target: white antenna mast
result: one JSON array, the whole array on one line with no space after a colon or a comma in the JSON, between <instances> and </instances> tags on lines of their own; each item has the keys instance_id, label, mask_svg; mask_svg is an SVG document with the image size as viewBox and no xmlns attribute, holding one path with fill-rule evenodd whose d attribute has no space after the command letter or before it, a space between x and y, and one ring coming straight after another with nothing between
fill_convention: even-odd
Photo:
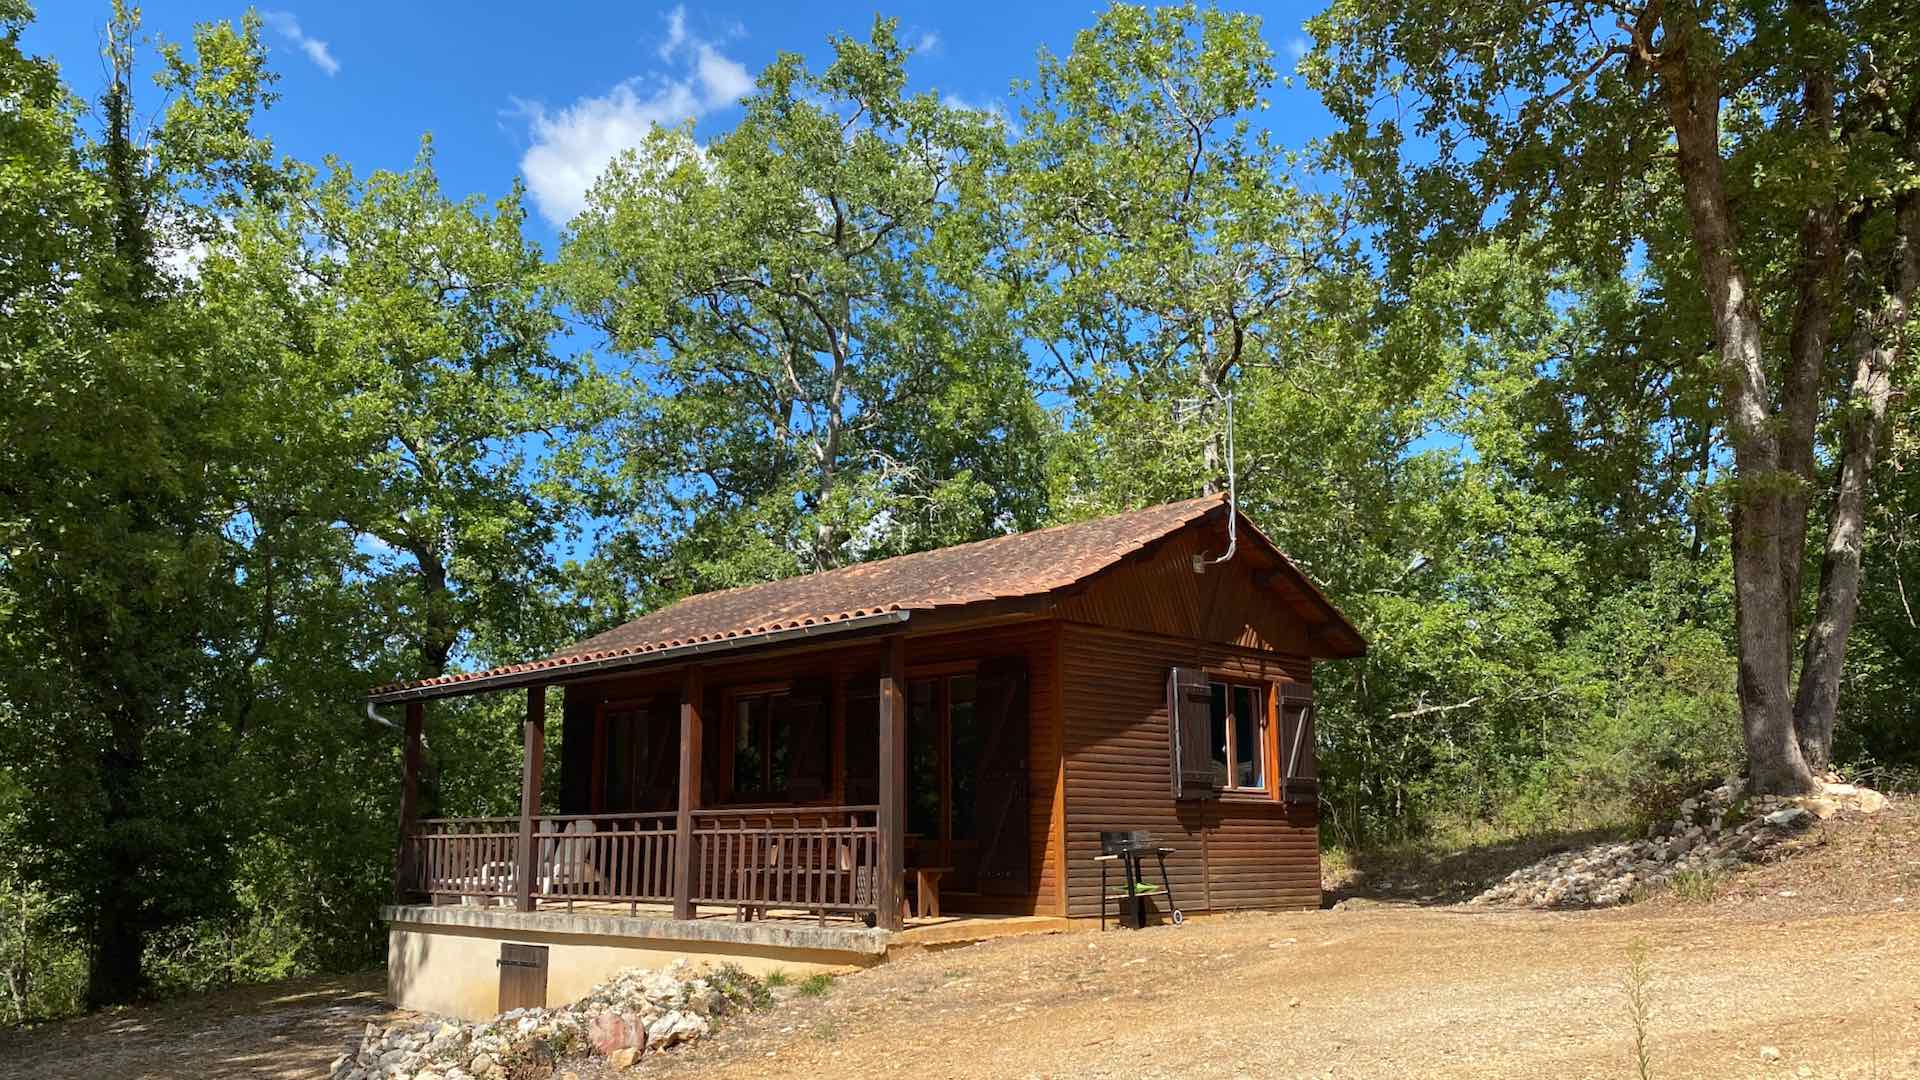
<instances>
[{"instance_id":1,"label":"white antenna mast","mask_svg":"<svg viewBox=\"0 0 1920 1080\"><path fill-rule=\"evenodd\" d=\"M1195 574L1204 573L1207 566L1221 563L1231 559L1237 550L1237 479L1234 408L1234 395L1230 392L1222 393L1217 387L1208 387L1215 404L1224 404L1225 419L1226 466L1228 485L1228 524L1229 542L1224 553L1212 559L1197 554L1191 557ZM1178 399L1175 403L1174 416L1177 422L1184 424L1194 417L1202 413L1207 402L1199 398Z\"/></svg>"}]
</instances>

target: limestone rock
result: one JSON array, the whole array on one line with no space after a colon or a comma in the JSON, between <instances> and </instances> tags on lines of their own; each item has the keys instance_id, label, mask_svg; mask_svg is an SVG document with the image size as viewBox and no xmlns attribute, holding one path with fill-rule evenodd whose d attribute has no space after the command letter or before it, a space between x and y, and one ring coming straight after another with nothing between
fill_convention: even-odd
<instances>
[{"instance_id":1,"label":"limestone rock","mask_svg":"<svg viewBox=\"0 0 1920 1080\"><path fill-rule=\"evenodd\" d=\"M652 1023L647 1032L648 1044L663 1048L704 1036L710 1031L708 1021L697 1014L676 1010L665 1013Z\"/></svg>"},{"instance_id":2,"label":"limestone rock","mask_svg":"<svg viewBox=\"0 0 1920 1080\"><path fill-rule=\"evenodd\" d=\"M641 1052L638 1048L628 1046L616 1049L609 1057L609 1065L616 1070L625 1070L631 1068L639 1059Z\"/></svg>"},{"instance_id":3,"label":"limestone rock","mask_svg":"<svg viewBox=\"0 0 1920 1080\"><path fill-rule=\"evenodd\" d=\"M1836 799L1817 797L1809 797L1802 801L1801 806L1818 820L1828 820L1841 811L1841 804Z\"/></svg>"},{"instance_id":4,"label":"limestone rock","mask_svg":"<svg viewBox=\"0 0 1920 1080\"><path fill-rule=\"evenodd\" d=\"M638 1013L609 1011L598 1014L591 1020L588 1031L588 1041L595 1053L610 1056L617 1050L628 1048L645 1048L647 1041L647 1028L645 1020Z\"/></svg>"}]
</instances>

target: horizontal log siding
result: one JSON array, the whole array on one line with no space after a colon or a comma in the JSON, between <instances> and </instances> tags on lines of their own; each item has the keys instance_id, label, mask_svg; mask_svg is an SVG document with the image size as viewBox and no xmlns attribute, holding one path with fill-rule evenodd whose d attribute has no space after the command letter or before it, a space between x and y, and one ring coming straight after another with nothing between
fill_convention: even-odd
<instances>
[{"instance_id":1,"label":"horizontal log siding","mask_svg":"<svg viewBox=\"0 0 1920 1080\"><path fill-rule=\"evenodd\" d=\"M1145 829L1177 852L1167 860L1176 902L1184 911L1316 907L1321 903L1317 808L1243 796L1212 802L1177 802L1172 798L1165 693L1168 670L1177 665L1195 666L1251 678L1310 679L1310 662L1300 657L1259 653L1241 647L1063 622L1060 631L1066 785L1066 852L1069 915L1094 917L1099 911L1098 833L1104 830Z\"/></svg>"}]
</instances>

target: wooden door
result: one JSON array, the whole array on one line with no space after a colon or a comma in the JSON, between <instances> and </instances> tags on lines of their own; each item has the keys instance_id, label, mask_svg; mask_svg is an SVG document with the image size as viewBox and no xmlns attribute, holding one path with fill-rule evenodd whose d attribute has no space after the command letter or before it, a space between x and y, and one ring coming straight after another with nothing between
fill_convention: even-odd
<instances>
[{"instance_id":1,"label":"wooden door","mask_svg":"<svg viewBox=\"0 0 1920 1080\"><path fill-rule=\"evenodd\" d=\"M1024 662L1016 660L982 666L977 683L975 713L981 731L973 816L979 845L976 868L977 891L987 895L1024 896L1029 892L1029 714L1027 696L1027 674Z\"/></svg>"},{"instance_id":2,"label":"wooden door","mask_svg":"<svg viewBox=\"0 0 1920 1080\"><path fill-rule=\"evenodd\" d=\"M511 944L503 943L500 948L498 1006L500 1013L522 1008L544 1008L547 1003L548 947Z\"/></svg>"},{"instance_id":3,"label":"wooden door","mask_svg":"<svg viewBox=\"0 0 1920 1080\"><path fill-rule=\"evenodd\" d=\"M1024 897L1029 892L1028 813L1028 722L1025 663L1019 658L984 662L976 671L912 681L908 694L909 740L907 791L910 865L949 867L945 892Z\"/></svg>"}]
</instances>

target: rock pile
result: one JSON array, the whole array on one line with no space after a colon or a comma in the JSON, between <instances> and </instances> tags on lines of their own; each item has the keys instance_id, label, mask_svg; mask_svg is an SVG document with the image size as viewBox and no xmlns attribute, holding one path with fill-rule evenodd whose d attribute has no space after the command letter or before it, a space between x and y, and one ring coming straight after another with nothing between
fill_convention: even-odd
<instances>
[{"instance_id":1,"label":"rock pile","mask_svg":"<svg viewBox=\"0 0 1920 1080\"><path fill-rule=\"evenodd\" d=\"M766 1002L767 992L759 982L733 966L698 972L681 960L663 970L627 970L577 1002L554 1008L512 1010L486 1022L418 1021L384 1027L370 1023L357 1048L333 1060L330 1080L513 1080L550 1075L559 1060L592 1052L605 1056L616 1070L630 1067L645 1053L705 1037L714 1018Z\"/></svg>"},{"instance_id":2,"label":"rock pile","mask_svg":"<svg viewBox=\"0 0 1920 1080\"><path fill-rule=\"evenodd\" d=\"M1711 874L1759 857L1766 849L1800 829L1843 812L1877 814L1888 802L1879 792L1831 780L1820 795L1795 797L1745 796L1745 783L1736 777L1682 803L1676 819L1651 826L1647 838L1598 845L1553 856L1518 870L1468 903L1486 905L1502 904L1543 908L1602 907L1628 902L1639 891L1689 873Z\"/></svg>"}]
</instances>

